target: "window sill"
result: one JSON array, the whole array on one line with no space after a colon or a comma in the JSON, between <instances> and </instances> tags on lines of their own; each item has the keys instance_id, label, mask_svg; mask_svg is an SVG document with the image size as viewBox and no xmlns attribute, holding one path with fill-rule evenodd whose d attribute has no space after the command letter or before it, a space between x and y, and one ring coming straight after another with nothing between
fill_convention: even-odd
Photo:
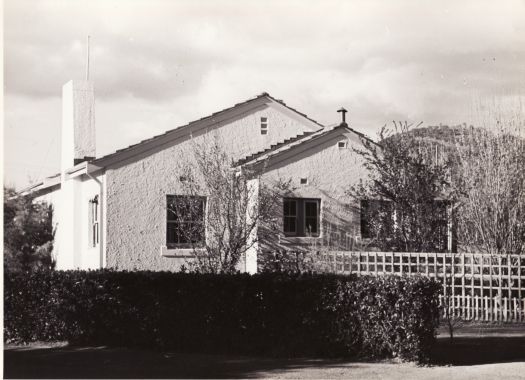
<instances>
[{"instance_id":1,"label":"window sill","mask_svg":"<svg viewBox=\"0 0 525 380\"><path fill-rule=\"evenodd\" d=\"M288 235L288 236L285 235L282 239L289 243L302 243L314 241L320 238L322 236L292 236Z\"/></svg>"},{"instance_id":2,"label":"window sill","mask_svg":"<svg viewBox=\"0 0 525 380\"><path fill-rule=\"evenodd\" d=\"M160 252L162 257L169 257L190 258L195 257L195 250L192 248L169 248L166 246L161 246ZM195 249L199 252L204 252L204 249L200 248Z\"/></svg>"}]
</instances>

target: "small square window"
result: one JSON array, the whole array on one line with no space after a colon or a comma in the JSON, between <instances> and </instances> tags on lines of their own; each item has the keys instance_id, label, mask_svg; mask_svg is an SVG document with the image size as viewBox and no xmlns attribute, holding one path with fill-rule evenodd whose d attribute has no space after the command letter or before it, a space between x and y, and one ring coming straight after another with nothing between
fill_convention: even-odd
<instances>
[{"instance_id":1,"label":"small square window","mask_svg":"<svg viewBox=\"0 0 525 380\"><path fill-rule=\"evenodd\" d=\"M300 184L308 184L308 179L306 178L300 178Z\"/></svg>"},{"instance_id":2,"label":"small square window","mask_svg":"<svg viewBox=\"0 0 525 380\"><path fill-rule=\"evenodd\" d=\"M346 141L339 141L338 143L338 147L341 149L346 148L347 144L346 145Z\"/></svg>"}]
</instances>

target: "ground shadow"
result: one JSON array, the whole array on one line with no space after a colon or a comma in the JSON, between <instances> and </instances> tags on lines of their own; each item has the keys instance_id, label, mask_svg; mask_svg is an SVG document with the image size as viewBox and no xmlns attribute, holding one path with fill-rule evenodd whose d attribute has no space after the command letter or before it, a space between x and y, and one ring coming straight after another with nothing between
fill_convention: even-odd
<instances>
[{"instance_id":1,"label":"ground shadow","mask_svg":"<svg viewBox=\"0 0 525 380\"><path fill-rule=\"evenodd\" d=\"M439 365L469 365L499 363L517 361L525 361L525 337L456 337L452 343L448 339L439 339L432 353L432 364Z\"/></svg>"},{"instance_id":2,"label":"ground shadow","mask_svg":"<svg viewBox=\"0 0 525 380\"><path fill-rule=\"evenodd\" d=\"M455 337L452 342L447 334L442 329L432 353L432 364L439 365L470 365L500 363L506 362L525 361L525 325L521 324L514 325L478 326L469 326L463 327L455 332Z\"/></svg>"},{"instance_id":3,"label":"ground shadow","mask_svg":"<svg viewBox=\"0 0 525 380\"><path fill-rule=\"evenodd\" d=\"M18 349L12 348L4 350L4 378L169 378L253 378L260 377L261 372L269 373L301 368L316 367L336 368L343 365L347 369L354 364L344 361L332 360L255 358L234 356L170 353L165 353L145 350L118 348L95 347L77 348L67 346L65 347Z\"/></svg>"},{"instance_id":4,"label":"ground shadow","mask_svg":"<svg viewBox=\"0 0 525 380\"><path fill-rule=\"evenodd\" d=\"M188 354L135 349L99 347L80 347L66 346L54 347L33 345L28 347L9 347L4 350L4 378L11 378L201 378L257 378L263 376L278 376L286 371L312 368L323 374L325 369L338 372L361 368L368 364L346 360L312 359L282 359L225 355ZM442 329L432 353L432 365L455 365L460 366L525 361L525 325L513 325L511 326L469 326L458 331L452 343L447 335Z\"/></svg>"}]
</instances>

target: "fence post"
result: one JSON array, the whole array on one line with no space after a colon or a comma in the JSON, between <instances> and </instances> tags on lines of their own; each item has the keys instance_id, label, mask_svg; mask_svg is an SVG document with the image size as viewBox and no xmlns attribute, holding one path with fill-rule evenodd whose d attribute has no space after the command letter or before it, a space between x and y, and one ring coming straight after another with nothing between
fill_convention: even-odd
<instances>
[{"instance_id":1,"label":"fence post","mask_svg":"<svg viewBox=\"0 0 525 380\"><path fill-rule=\"evenodd\" d=\"M484 311L485 316L484 320L487 321L489 320L488 307L488 297L486 296L483 297L484 303Z\"/></svg>"},{"instance_id":2,"label":"fence post","mask_svg":"<svg viewBox=\"0 0 525 380\"><path fill-rule=\"evenodd\" d=\"M512 296L512 286L513 282L511 274L511 263L512 257L509 253L509 255L507 255L507 259L508 275L508 293L509 303Z\"/></svg>"},{"instance_id":3,"label":"fence post","mask_svg":"<svg viewBox=\"0 0 525 380\"><path fill-rule=\"evenodd\" d=\"M466 315L468 320L472 319L471 318L471 297L467 297L466 299L464 297L464 301L466 300L466 307L467 313Z\"/></svg>"},{"instance_id":4,"label":"fence post","mask_svg":"<svg viewBox=\"0 0 525 380\"><path fill-rule=\"evenodd\" d=\"M474 254L472 254L470 255L471 265L471 295L473 298L475 290L474 289L475 276L474 267L474 261L475 259Z\"/></svg>"},{"instance_id":5,"label":"fence post","mask_svg":"<svg viewBox=\"0 0 525 380\"><path fill-rule=\"evenodd\" d=\"M436 279L439 279L439 275L437 269L437 253L434 253L434 275Z\"/></svg>"},{"instance_id":6,"label":"fence post","mask_svg":"<svg viewBox=\"0 0 525 380\"><path fill-rule=\"evenodd\" d=\"M465 312L465 295L466 297L465 290L465 255L461 255L462 275L462 282L461 280L462 286L462 299L463 297L462 304L462 312L464 318Z\"/></svg>"},{"instance_id":7,"label":"fence post","mask_svg":"<svg viewBox=\"0 0 525 380\"><path fill-rule=\"evenodd\" d=\"M484 257L482 254L480 257L481 270L480 275L480 295L483 297L485 295L484 288Z\"/></svg>"},{"instance_id":8,"label":"fence post","mask_svg":"<svg viewBox=\"0 0 525 380\"><path fill-rule=\"evenodd\" d=\"M478 320L478 314L479 300L477 295L475 296L474 297L474 305L475 303L474 310L474 319Z\"/></svg>"}]
</instances>

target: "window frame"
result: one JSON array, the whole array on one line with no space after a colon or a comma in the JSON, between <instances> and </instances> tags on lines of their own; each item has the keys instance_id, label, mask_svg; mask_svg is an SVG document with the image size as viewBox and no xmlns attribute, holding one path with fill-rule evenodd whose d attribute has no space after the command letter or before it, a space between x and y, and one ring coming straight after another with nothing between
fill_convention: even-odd
<instances>
[{"instance_id":1,"label":"window frame","mask_svg":"<svg viewBox=\"0 0 525 380\"><path fill-rule=\"evenodd\" d=\"M305 238L312 237L316 238L321 236L321 199L317 198L309 198L285 197L283 200L283 220L282 218L283 226L282 231L285 236L292 237L303 237ZM285 218L294 216L284 213L284 206L285 202L291 202L291 201L295 202L296 207L295 224L295 232L285 231ZM308 203L312 203L316 205L316 213L315 217L317 230L315 233L308 233L307 222L307 218L311 219L314 216L306 216L306 206Z\"/></svg>"},{"instance_id":2,"label":"window frame","mask_svg":"<svg viewBox=\"0 0 525 380\"><path fill-rule=\"evenodd\" d=\"M206 225L207 201L207 197L203 196L184 195L176 194L178 195L168 194L166 197L166 237L165 241L167 249L203 248L206 242ZM174 220L170 220L170 203L177 199L196 199L202 201L202 221L188 220L180 221ZM178 242L170 241L170 225L176 225L180 223L197 224L201 224L202 232L201 240L194 242L190 241L184 242L180 242L181 238L182 237L178 236ZM175 232L177 235L177 231L175 228Z\"/></svg>"},{"instance_id":3,"label":"window frame","mask_svg":"<svg viewBox=\"0 0 525 380\"><path fill-rule=\"evenodd\" d=\"M297 234L298 220L298 203L296 199L288 198L284 198L283 201L283 232L288 236L294 236ZM284 203L287 202L293 202L295 206L295 212L293 215L289 214L285 214L284 209ZM293 218L294 220L294 231L285 231L285 225L286 227L285 218Z\"/></svg>"},{"instance_id":4,"label":"window frame","mask_svg":"<svg viewBox=\"0 0 525 380\"><path fill-rule=\"evenodd\" d=\"M318 237L320 234L320 200L318 199L305 199L303 202L304 205L303 210L304 214L303 221L303 227L305 236L309 236ZM315 204L316 206L316 213L315 217L316 223L316 232L312 234L313 233L306 232L308 231L307 226L307 218L312 218L312 216L307 216L306 213L307 208L306 205L309 204ZM309 233L309 235L306 234Z\"/></svg>"},{"instance_id":5,"label":"window frame","mask_svg":"<svg viewBox=\"0 0 525 380\"><path fill-rule=\"evenodd\" d=\"M89 200L88 207L88 217L89 221L88 222L89 226L88 239L88 246L91 248L95 248L99 245L99 202L98 195L97 195Z\"/></svg>"}]
</instances>

